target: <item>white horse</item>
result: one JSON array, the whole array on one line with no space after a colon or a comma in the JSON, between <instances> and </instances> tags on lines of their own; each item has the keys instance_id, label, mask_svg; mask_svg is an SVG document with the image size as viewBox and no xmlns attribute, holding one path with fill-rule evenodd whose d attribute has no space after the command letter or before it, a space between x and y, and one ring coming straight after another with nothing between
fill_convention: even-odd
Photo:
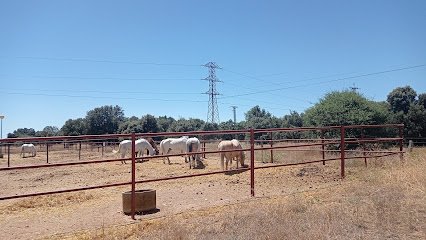
<instances>
[{"instance_id":1,"label":"white horse","mask_svg":"<svg viewBox=\"0 0 426 240\"><path fill-rule=\"evenodd\" d=\"M183 136L179 138L169 138L165 139L160 142L160 150L162 155L166 155L170 153L170 152L181 153L186 153L187 151L187 147L186 143L188 139L188 136ZM169 157L166 157L168 161L168 164L170 164L170 160ZM165 158L163 158L163 162L165 165ZM187 159L185 155L185 162L187 162Z\"/></svg>"},{"instance_id":2,"label":"white horse","mask_svg":"<svg viewBox=\"0 0 426 240\"><path fill-rule=\"evenodd\" d=\"M25 157L25 153L27 153L31 154L32 157L35 157L36 155L36 149L34 145L32 144L23 144L21 147L21 151L20 156Z\"/></svg>"},{"instance_id":3,"label":"white horse","mask_svg":"<svg viewBox=\"0 0 426 240\"><path fill-rule=\"evenodd\" d=\"M226 159L225 165L225 169L228 170L228 161L230 161L230 165L232 165L232 161L235 157L235 159L237 163L237 169L238 167L238 162L240 162L242 167L244 166L245 154L243 151L237 151L238 150L242 150L242 147L239 141L235 139L231 139L233 140L228 141L230 140L221 141L218 146L219 151L231 150L235 150L236 151L229 152L221 152L220 155L220 162L222 170L224 170L224 159Z\"/></svg>"},{"instance_id":4,"label":"white horse","mask_svg":"<svg viewBox=\"0 0 426 240\"><path fill-rule=\"evenodd\" d=\"M189 138L186 143L187 148L186 152L188 153L189 163L190 169L196 167L197 163L200 159L200 154L198 153L194 154L190 154L190 153L195 152L200 152L201 148L201 144L198 138L194 137L190 138Z\"/></svg>"},{"instance_id":5,"label":"white horse","mask_svg":"<svg viewBox=\"0 0 426 240\"><path fill-rule=\"evenodd\" d=\"M149 156L154 156L156 152L155 153L155 149L151 146L151 144L145 139L142 138L135 141L135 148L136 156L139 157L143 156L144 151L148 150L149 152ZM124 158L126 153L131 151L132 145L132 141L130 140L124 140L120 142L118 150L119 151L113 150L113 153L119 153L121 154L121 158ZM124 159L120 162L125 163L126 163Z\"/></svg>"}]
</instances>

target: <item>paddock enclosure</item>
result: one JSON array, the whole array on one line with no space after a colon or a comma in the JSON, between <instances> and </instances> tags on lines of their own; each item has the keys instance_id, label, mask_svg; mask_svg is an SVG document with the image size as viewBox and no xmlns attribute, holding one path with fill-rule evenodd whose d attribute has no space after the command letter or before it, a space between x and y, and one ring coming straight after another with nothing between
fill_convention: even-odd
<instances>
[{"instance_id":1,"label":"paddock enclosure","mask_svg":"<svg viewBox=\"0 0 426 240\"><path fill-rule=\"evenodd\" d=\"M135 211L128 217L122 214L120 205L121 193L125 191L150 188L157 189L159 214L168 214L209 205L219 205L251 198L255 196L268 196L289 193L305 189L328 186L339 183L346 176L350 176L351 166L368 167L369 162L403 159L403 124L389 125L336 126L312 128L247 129L243 130L165 133L121 134L57 137L8 139L1 139L1 149L4 156L0 161L0 207L34 199L38 201L50 201L48 197L63 196L72 202L74 197L83 199L80 205L87 207L86 212L78 214L99 217L99 212L87 209L97 209L94 199L100 198L106 204L102 207L114 213L101 214L103 219L111 214L111 219L123 223L135 218ZM151 137L158 143L162 138L185 136L198 137L202 144L202 160L196 169L190 169L181 154L169 154L171 165L163 164L163 155L136 157L134 153L126 155L127 164L122 164L118 154L113 153L121 140L130 139L134 143L135 139ZM221 171L217 146L222 139L240 139L246 156L245 166L235 169L235 161L229 171ZM33 143L36 147L37 153L36 157L20 157L20 146L24 143ZM384 134L388 136L379 138L373 134ZM74 223L76 229L83 227L78 223ZM71 203L69 209L77 207Z\"/></svg>"}]
</instances>

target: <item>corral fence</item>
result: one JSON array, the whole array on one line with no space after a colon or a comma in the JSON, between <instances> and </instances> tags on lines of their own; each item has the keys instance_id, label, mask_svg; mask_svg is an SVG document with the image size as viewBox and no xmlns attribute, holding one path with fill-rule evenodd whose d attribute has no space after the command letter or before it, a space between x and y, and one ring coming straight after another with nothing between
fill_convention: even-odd
<instances>
[{"instance_id":1,"label":"corral fence","mask_svg":"<svg viewBox=\"0 0 426 240\"><path fill-rule=\"evenodd\" d=\"M426 138L414 137L406 137L404 140L404 145L408 146L406 147L422 146L426 146Z\"/></svg>"},{"instance_id":2,"label":"corral fence","mask_svg":"<svg viewBox=\"0 0 426 240\"><path fill-rule=\"evenodd\" d=\"M128 181L68 189L4 196L0 196L0 200L5 200L36 196L80 191L103 188L131 185L131 215L134 220L135 213L135 194L136 184L155 182L225 173L232 173L236 171L250 171L250 195L255 196L255 170L260 169L319 163L325 164L331 161L340 161L340 177L345 178L345 159L363 159L367 167L368 158L379 158L399 154L402 161L403 157L403 124L388 124L386 125L362 125L292 128L254 129L219 131L204 131L182 132L117 134L29 138L0 139L0 149L5 155L0 164L0 172L11 171L16 171L39 168L57 168L75 165L102 164L127 160L131 160L131 176ZM156 139L165 138L174 136L196 136L201 139L202 145L201 151L196 153L207 159L210 155L231 151L218 151L216 144L222 139L240 138L243 145L242 151L250 154L249 164L243 166L239 169L214 171L185 175L165 177L152 179L136 179L136 160L148 161L154 158L163 157L183 156L187 154L168 154L137 157L135 151L135 141L139 138L146 138L150 137ZM16 156L12 161L11 156L20 154L20 146L24 143L32 143L37 146L38 154L43 154L47 162L34 164L29 163ZM290 162L277 161L276 154L284 151L312 151L319 152L322 157L302 161ZM103 153L116 149L119 142L124 139L131 139L132 145L131 157L118 159L116 155L107 156ZM49 160L49 154L61 153L64 149L73 153L71 161L60 157L54 160ZM84 159L86 151L99 153L95 159ZM255 166L255 158L263 159L257 162L269 162L265 165ZM374 135L383 136L384 132L388 137L375 137ZM265 159L263 154L266 152L269 158ZM297 136L297 138L286 138L286 136Z\"/></svg>"}]
</instances>

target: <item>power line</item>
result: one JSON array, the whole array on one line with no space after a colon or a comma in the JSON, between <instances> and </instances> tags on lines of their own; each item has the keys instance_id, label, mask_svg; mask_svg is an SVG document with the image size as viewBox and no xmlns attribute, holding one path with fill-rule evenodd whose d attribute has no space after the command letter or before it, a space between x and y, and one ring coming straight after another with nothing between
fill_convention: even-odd
<instances>
[{"instance_id":1,"label":"power line","mask_svg":"<svg viewBox=\"0 0 426 240\"><path fill-rule=\"evenodd\" d=\"M68 92L89 93L110 94L143 94L164 95L200 95L200 93L196 93L194 92L190 93L180 92L149 92L129 91L110 91L90 90L85 90L55 89L21 89L23 88L17 89L8 89L0 88L0 90L9 91L31 91L52 92Z\"/></svg>"},{"instance_id":2,"label":"power line","mask_svg":"<svg viewBox=\"0 0 426 240\"><path fill-rule=\"evenodd\" d=\"M252 95L263 93L268 93L278 91L295 88L311 86L316 85L320 85L328 83L346 80L375 75L378 75L393 72L400 71L417 68L424 67L426 66L426 64L420 64L422 65L418 65L401 68L393 69L370 73L357 75L348 77L325 81L315 83L307 84L292 86L285 87L272 89L259 91L248 93L234 95L221 97L219 98L222 99L236 97Z\"/></svg>"},{"instance_id":3,"label":"power line","mask_svg":"<svg viewBox=\"0 0 426 240\"><path fill-rule=\"evenodd\" d=\"M346 75L355 73L356 72L352 72L350 73L342 73L329 75L316 77L306 78L299 80L293 80L282 82L268 82L272 85L283 85L288 83L303 82L310 81L318 79L328 78L337 76L342 75ZM269 81L245 74L239 73L234 71L226 70L225 71L238 75L256 80L262 83L262 85L266 85L264 83ZM265 75L262 76L269 76L280 75L282 74L267 74Z\"/></svg>"},{"instance_id":4,"label":"power line","mask_svg":"<svg viewBox=\"0 0 426 240\"><path fill-rule=\"evenodd\" d=\"M111 80L118 81L116 80L125 81L198 81L201 79L181 78L132 78L112 77L87 77L75 76L77 77L69 76L46 76L40 75L42 76L19 76L16 78L21 79L33 78L40 79L71 79L92 80ZM5 77L10 78L6 75L2 75L3 76L7 76Z\"/></svg>"},{"instance_id":5,"label":"power line","mask_svg":"<svg viewBox=\"0 0 426 240\"><path fill-rule=\"evenodd\" d=\"M169 63L164 63L148 62L144 62L122 61L104 60L96 59L74 58L64 58L46 57L24 56L18 56L12 57L0 56L0 57L5 58L27 59L34 60L55 61L76 62L86 62L99 63L120 64L124 64L145 65L166 66L177 66L194 67L196 66L199 67L204 65L195 64L191 64Z\"/></svg>"},{"instance_id":6,"label":"power line","mask_svg":"<svg viewBox=\"0 0 426 240\"><path fill-rule=\"evenodd\" d=\"M297 98L293 97L289 97L278 94L272 93L270 93L270 95L278 97L281 99L285 98L287 99L296 100L301 102L305 102L311 104L312 104L312 102L305 99ZM225 84L229 84L239 88L243 88L255 91L257 91L253 88L249 87L239 84L235 84L231 83L229 81L224 83ZM261 101L257 99L245 99L247 100L259 102ZM263 101L265 103L269 103L276 104L278 103L275 103Z\"/></svg>"},{"instance_id":7,"label":"power line","mask_svg":"<svg viewBox=\"0 0 426 240\"><path fill-rule=\"evenodd\" d=\"M149 101L153 101L174 102L185 102L200 103L204 103L208 101L202 100L197 100L177 99L173 99L151 98L145 98L123 97L101 96L76 95L60 94L52 94L34 93L12 92L10 92L0 91L0 93L12 95L36 96L57 97L79 98L100 99L109 99L124 100L128 100Z\"/></svg>"},{"instance_id":8,"label":"power line","mask_svg":"<svg viewBox=\"0 0 426 240\"><path fill-rule=\"evenodd\" d=\"M279 110L283 110L288 111L293 109L287 108L271 107L265 107L265 109L272 109ZM228 105L229 106L235 103L227 102L218 101L218 104L224 105ZM250 108L256 106L254 105L242 104L240 103L237 105L241 106L248 107ZM257 103L256 105L258 105Z\"/></svg>"}]
</instances>

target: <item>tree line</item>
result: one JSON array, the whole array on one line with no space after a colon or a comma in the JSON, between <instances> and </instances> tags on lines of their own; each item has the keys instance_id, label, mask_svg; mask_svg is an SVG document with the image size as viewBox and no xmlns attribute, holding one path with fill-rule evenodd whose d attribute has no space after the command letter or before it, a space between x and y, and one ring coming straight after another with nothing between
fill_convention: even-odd
<instances>
[{"instance_id":1,"label":"tree line","mask_svg":"<svg viewBox=\"0 0 426 240\"><path fill-rule=\"evenodd\" d=\"M60 128L53 126L46 126L42 131L36 131L31 128L20 128L8 134L8 138L27 137L41 137L62 135L67 136L125 133L183 132L194 131L231 130L238 130L252 128L258 129L273 128L313 127L340 125L365 125L378 124L401 123L405 125L404 136L411 138L416 137L421 138L426 136L426 93L419 94L410 86L394 88L387 96L387 100L379 102L370 100L358 92L349 90L329 92L314 105L302 113L292 111L288 114L281 117L276 117L259 106L255 106L245 113L245 120L235 123L231 120L215 124L209 123L197 118L182 118L176 119L172 117L164 116L157 117L147 114L140 117L125 117L123 109L119 106L104 106L88 111L84 118L70 119ZM274 138L300 138L300 132L274 134ZM218 137L227 139L235 136L225 135ZM384 135L388 132L374 132L375 135ZM260 134L256 138L268 138L268 136ZM358 135L357 131L348 134ZM240 140L246 135L239 135Z\"/></svg>"}]
</instances>

